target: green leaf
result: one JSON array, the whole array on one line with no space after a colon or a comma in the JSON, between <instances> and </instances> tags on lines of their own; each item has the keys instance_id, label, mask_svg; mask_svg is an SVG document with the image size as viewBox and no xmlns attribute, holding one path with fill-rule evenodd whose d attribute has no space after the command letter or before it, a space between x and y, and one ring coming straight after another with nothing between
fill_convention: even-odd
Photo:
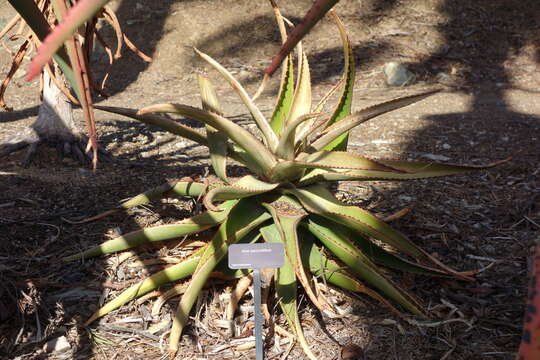
<instances>
[{"instance_id":1,"label":"green leaf","mask_svg":"<svg viewBox=\"0 0 540 360\"><path fill-rule=\"evenodd\" d=\"M349 115L350 115L352 103L355 77L355 67L354 54L345 27L337 15L333 11L331 14L335 21L339 31L343 46L344 58L344 64L343 87L341 96L332 116L327 124L329 126ZM343 133L323 148L326 150L346 150L348 143L348 133Z\"/></svg>"},{"instance_id":2,"label":"green leaf","mask_svg":"<svg viewBox=\"0 0 540 360\"><path fill-rule=\"evenodd\" d=\"M372 286L378 289L412 313L421 316L427 316L427 314L418 300L385 277L373 262L349 240L345 238L341 238L332 228L318 224L314 218L310 218L305 223L308 230L314 235L336 256L344 263L356 274Z\"/></svg>"},{"instance_id":3,"label":"green leaf","mask_svg":"<svg viewBox=\"0 0 540 360\"><path fill-rule=\"evenodd\" d=\"M203 201L205 205L208 209L216 210L214 205L212 203L213 200L226 200L239 199L254 196L274 190L280 184L272 184L261 181L251 175L248 175L243 177L232 185L217 187L208 192Z\"/></svg>"},{"instance_id":4,"label":"green leaf","mask_svg":"<svg viewBox=\"0 0 540 360\"><path fill-rule=\"evenodd\" d=\"M291 122L288 122L280 137L280 140L277 147L275 152L277 156L283 159L288 160L292 160L295 155L296 136L295 135L297 127L303 123L316 117L320 115L314 113L312 114L307 114L299 117L295 120Z\"/></svg>"},{"instance_id":5,"label":"green leaf","mask_svg":"<svg viewBox=\"0 0 540 360\"><path fill-rule=\"evenodd\" d=\"M287 56L285 60L286 64L282 69L279 92L270 123L271 127L278 137L279 136L284 126L291 107L294 95L294 66L292 56ZM287 37L284 20L278 8L273 1L272 4L282 40L283 44L285 42Z\"/></svg>"},{"instance_id":6,"label":"green leaf","mask_svg":"<svg viewBox=\"0 0 540 360\"><path fill-rule=\"evenodd\" d=\"M223 67L216 61L206 54L202 53L197 49L195 49L196 53L204 60L216 69L238 94L250 112L258 127L261 131L268 147L273 150L276 148L278 140L270 125L262 113L253 102L248 94L239 82Z\"/></svg>"},{"instance_id":7,"label":"green leaf","mask_svg":"<svg viewBox=\"0 0 540 360\"><path fill-rule=\"evenodd\" d=\"M220 227L203 253L186 291L178 307L176 314L173 319L173 324L170 337L169 355L172 359L177 352L180 337L187 320L192 307L200 291L206 282L209 276L215 267L226 254L229 245L237 242L271 217L263 208L248 200L240 200L230 212L228 217Z\"/></svg>"},{"instance_id":8,"label":"green leaf","mask_svg":"<svg viewBox=\"0 0 540 360\"><path fill-rule=\"evenodd\" d=\"M371 169L368 173L375 171L376 174L387 172L401 172L401 170L394 169L370 159L351 153L345 152L322 151L311 154L303 154L298 157L301 160L285 161L281 161L268 173L268 177L273 181L279 182L286 180L291 181L299 179L304 174L304 170L309 169L337 169L342 168L347 169ZM303 184L313 182L316 176L326 172L312 171L299 180L299 184Z\"/></svg>"},{"instance_id":9,"label":"green leaf","mask_svg":"<svg viewBox=\"0 0 540 360\"><path fill-rule=\"evenodd\" d=\"M172 196L175 197L181 197L185 196L190 197L199 197L206 189L206 185L202 183L190 181L179 181L177 182L168 182L133 197L121 203L117 208L127 209L156 200Z\"/></svg>"},{"instance_id":10,"label":"green leaf","mask_svg":"<svg viewBox=\"0 0 540 360\"><path fill-rule=\"evenodd\" d=\"M209 142L207 137L190 127L181 124L156 114L149 113L142 115L138 115L138 110L126 108L103 106L95 105L94 107L101 110L129 117L147 124L156 126L164 130L191 140L203 146L209 146ZM230 157L246 166L255 173L259 174L263 172L256 159L244 150L232 144L229 144L228 154Z\"/></svg>"},{"instance_id":11,"label":"green leaf","mask_svg":"<svg viewBox=\"0 0 540 360\"><path fill-rule=\"evenodd\" d=\"M84 323L87 327L90 323L129 302L159 287L168 283L183 279L193 274L205 248L202 247L184 261L180 263L176 264L156 273L145 279L131 286L99 309Z\"/></svg>"},{"instance_id":12,"label":"green leaf","mask_svg":"<svg viewBox=\"0 0 540 360\"><path fill-rule=\"evenodd\" d=\"M145 294L166 284L180 280L192 275L196 268L202 255L206 248L201 247L181 263L173 265L133 285L124 291L97 311L85 322L85 327L97 319L129 302L140 297ZM216 267L216 271L221 273L224 278L229 279L237 278L246 275L249 271L244 269L238 270L233 270L228 267L228 262L223 259ZM239 242L256 242L260 237L259 231L253 231Z\"/></svg>"},{"instance_id":13,"label":"green leaf","mask_svg":"<svg viewBox=\"0 0 540 360\"><path fill-rule=\"evenodd\" d=\"M409 174L403 174L404 179L415 179L435 177L454 175L463 174L469 172L488 169L502 164L511 160L508 158L503 160L483 165L460 165L445 163L441 163L422 161L387 160L385 159L377 161L385 165L404 172L411 173ZM406 177L406 175L410 175L410 177Z\"/></svg>"},{"instance_id":14,"label":"green leaf","mask_svg":"<svg viewBox=\"0 0 540 360\"><path fill-rule=\"evenodd\" d=\"M152 114L148 113L143 115L138 114L138 110L128 108L94 105L95 108L104 111L129 117L147 124L156 126L169 132L193 141L201 145L205 146L209 145L207 137L190 127L183 125L172 120L156 114Z\"/></svg>"},{"instance_id":15,"label":"green leaf","mask_svg":"<svg viewBox=\"0 0 540 360\"><path fill-rule=\"evenodd\" d=\"M295 270L296 275L305 289L308 296L316 307L322 311L326 310L331 311L330 307L324 298L320 298L317 294L317 290L312 285L312 281L308 277L305 271L303 263L300 256L299 241L297 233L297 227L302 218L308 215L297 202L286 196L282 196L270 203L264 203L263 205L272 215L274 222L278 229L285 247L285 253L290 263Z\"/></svg>"},{"instance_id":16,"label":"green leaf","mask_svg":"<svg viewBox=\"0 0 540 360\"><path fill-rule=\"evenodd\" d=\"M347 266L328 257L321 251L317 247L314 242L313 235L304 229L299 229L302 235L301 248L300 252L304 266L308 267L313 274L318 277L324 277L325 280L345 290L358 293L363 293L371 297L382 304L399 317L405 316L400 312L388 301L378 293L367 287L354 276L346 270Z\"/></svg>"},{"instance_id":17,"label":"green leaf","mask_svg":"<svg viewBox=\"0 0 540 360\"><path fill-rule=\"evenodd\" d=\"M185 105L177 104L160 104L147 107L139 110L138 115L154 112L162 112L177 113L187 117L201 121L221 131L244 150L249 153L251 158L265 171L273 167L277 161L274 155L264 145L245 129L233 122L217 114L204 110Z\"/></svg>"},{"instance_id":18,"label":"green leaf","mask_svg":"<svg viewBox=\"0 0 540 360\"><path fill-rule=\"evenodd\" d=\"M367 211L358 207L345 204L335 198L325 187L318 185L314 185L300 189L284 189L284 192L291 194L298 198L304 207L309 211L346 226L362 234L372 237L392 246L397 249L410 256L428 261L439 269L449 274L466 279L470 279L446 266L409 240L409 239Z\"/></svg>"},{"instance_id":19,"label":"green leaf","mask_svg":"<svg viewBox=\"0 0 540 360\"><path fill-rule=\"evenodd\" d=\"M296 275L294 267L288 257L285 257L283 267L276 269L275 282L276 291L280 306L290 327L294 332L306 355L311 359L315 360L317 359L311 351L303 333L297 310L297 303L296 298L297 294L296 287ZM283 243L283 239L276 224L271 224L261 228L260 231L266 242L276 242Z\"/></svg>"},{"instance_id":20,"label":"green leaf","mask_svg":"<svg viewBox=\"0 0 540 360\"><path fill-rule=\"evenodd\" d=\"M318 224L327 228L331 228L333 232L337 234L340 238L345 239L359 248L362 252L376 263L385 266L398 270L422 275L437 276L447 276L448 274L439 270L431 268L422 264L410 262L394 254L384 250L380 247L359 234L342 225L319 216L313 215L312 216Z\"/></svg>"},{"instance_id":21,"label":"green leaf","mask_svg":"<svg viewBox=\"0 0 540 360\"><path fill-rule=\"evenodd\" d=\"M72 261L120 251L135 247L147 243L174 239L183 236L199 232L220 224L226 219L231 209L238 201L230 201L221 205L222 211L209 211L181 221L174 224L161 225L135 231L119 237L112 239L78 254L66 257L61 260L65 261Z\"/></svg>"},{"instance_id":22,"label":"green leaf","mask_svg":"<svg viewBox=\"0 0 540 360\"><path fill-rule=\"evenodd\" d=\"M296 136L297 152L303 151L306 147L306 139L316 131L324 126L331 119L329 117L325 119L317 119L311 124L309 128L302 132L301 136ZM343 80L342 78L338 83L331 88L323 97L314 108L313 113L321 113L321 116L327 114L322 112L325 106L328 101L339 88L342 88Z\"/></svg>"},{"instance_id":23,"label":"green leaf","mask_svg":"<svg viewBox=\"0 0 540 360\"><path fill-rule=\"evenodd\" d=\"M324 130L320 135L320 137L311 144L311 152L321 150L341 135L345 133L364 122L380 115L409 105L419 101L440 91L440 88L422 93L396 99L368 107L354 113L340 120Z\"/></svg>"},{"instance_id":24,"label":"green leaf","mask_svg":"<svg viewBox=\"0 0 540 360\"><path fill-rule=\"evenodd\" d=\"M318 182L331 182L342 181L365 180L411 180L464 174L466 173L488 169L502 164L510 160L510 158L484 165L460 165L436 163L432 162L410 161L386 160L375 160L383 166L391 167L395 171L364 170L340 171L342 172L334 171L317 170L311 172L298 181L298 185L304 186Z\"/></svg>"},{"instance_id":25,"label":"green leaf","mask_svg":"<svg viewBox=\"0 0 540 360\"><path fill-rule=\"evenodd\" d=\"M308 60L306 55L303 51L301 43L298 43L298 73L299 73L292 103L286 122L286 126L294 122L298 119L306 115L311 113L311 104L312 100L311 87L311 80ZM303 122L298 126L298 136L302 136L302 133L308 129L313 121L309 121Z\"/></svg>"},{"instance_id":26,"label":"green leaf","mask_svg":"<svg viewBox=\"0 0 540 360\"><path fill-rule=\"evenodd\" d=\"M413 257L422 257L423 251L404 236L365 210L358 207L345 204L335 198L332 193L325 188L319 185L312 186L299 189L284 189L284 193L289 193L298 198L304 207L309 211L344 225L362 233L382 241L396 248Z\"/></svg>"},{"instance_id":27,"label":"green leaf","mask_svg":"<svg viewBox=\"0 0 540 360\"><path fill-rule=\"evenodd\" d=\"M226 172L227 150L227 136L221 133L211 126L206 124L206 131L208 139L208 146L210 153L211 164L217 176L226 183L228 183ZM209 79L205 77L200 76L198 77L201 94L202 105L203 109L210 111L222 116L223 114L217 95L213 86Z\"/></svg>"},{"instance_id":28,"label":"green leaf","mask_svg":"<svg viewBox=\"0 0 540 360\"><path fill-rule=\"evenodd\" d=\"M319 151L311 154L303 154L297 158L302 162L310 164L312 168L340 169L357 170L367 170L385 172L407 172L404 170L389 166L378 160L374 160L360 155L349 152L335 151Z\"/></svg>"},{"instance_id":29,"label":"green leaf","mask_svg":"<svg viewBox=\"0 0 540 360\"><path fill-rule=\"evenodd\" d=\"M85 223L97 220L103 217L144 204L149 202L168 197L180 197L184 196L193 197L199 197L206 189L205 184L189 181L179 182L168 182L133 197L123 202L115 208L85 219L76 221L64 219L66 221L73 224Z\"/></svg>"},{"instance_id":30,"label":"green leaf","mask_svg":"<svg viewBox=\"0 0 540 360\"><path fill-rule=\"evenodd\" d=\"M294 93L294 63L291 57L287 57L286 62L287 67L284 67L281 78L279 94L275 105L270 124L274 132L279 136L283 128L292 105Z\"/></svg>"}]
</instances>

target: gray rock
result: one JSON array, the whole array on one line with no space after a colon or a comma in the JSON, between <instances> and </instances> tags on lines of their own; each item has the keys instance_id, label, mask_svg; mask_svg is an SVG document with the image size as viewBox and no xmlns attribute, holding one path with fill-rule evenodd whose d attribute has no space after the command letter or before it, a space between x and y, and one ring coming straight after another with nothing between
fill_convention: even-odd
<instances>
[{"instance_id":1,"label":"gray rock","mask_svg":"<svg viewBox=\"0 0 540 360\"><path fill-rule=\"evenodd\" d=\"M416 78L415 74L408 70L406 66L400 63L396 62L389 62L384 65L384 72L387 85L392 86L406 86L412 84Z\"/></svg>"},{"instance_id":2,"label":"gray rock","mask_svg":"<svg viewBox=\"0 0 540 360\"><path fill-rule=\"evenodd\" d=\"M70 345L65 336L61 336L61 337L56 338L49 341L45 344L43 350L48 353L55 352L62 352L66 351L70 349Z\"/></svg>"}]
</instances>

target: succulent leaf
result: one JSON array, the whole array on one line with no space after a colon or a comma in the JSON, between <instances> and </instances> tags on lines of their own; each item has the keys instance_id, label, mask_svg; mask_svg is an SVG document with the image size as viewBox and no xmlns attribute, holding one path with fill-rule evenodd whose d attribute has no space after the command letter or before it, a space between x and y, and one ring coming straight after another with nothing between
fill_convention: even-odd
<instances>
[{"instance_id":1,"label":"succulent leaf","mask_svg":"<svg viewBox=\"0 0 540 360\"><path fill-rule=\"evenodd\" d=\"M300 246L297 231L298 224L307 214L297 202L286 196L282 196L272 202L263 204L272 215L274 222L278 229L285 247L285 253L290 263L293 267L297 276L305 290L308 296L316 307L322 311L329 311L331 308L325 300L317 295L317 291L314 287L311 280L306 273L300 254Z\"/></svg>"},{"instance_id":2,"label":"succulent leaf","mask_svg":"<svg viewBox=\"0 0 540 360\"><path fill-rule=\"evenodd\" d=\"M291 108L285 124L287 126L303 116L311 113L311 104L312 100L310 71L307 57L303 50L301 43L298 43L298 77ZM313 120L300 123L297 130L300 137L304 129L308 129Z\"/></svg>"},{"instance_id":3,"label":"succulent leaf","mask_svg":"<svg viewBox=\"0 0 540 360\"><path fill-rule=\"evenodd\" d=\"M164 198L171 197L181 197L185 196L190 197L199 197L206 189L205 184L192 181L180 181L176 182L168 182L133 197L121 203L117 208L127 209L153 201Z\"/></svg>"},{"instance_id":4,"label":"succulent leaf","mask_svg":"<svg viewBox=\"0 0 540 360\"><path fill-rule=\"evenodd\" d=\"M295 157L296 139L296 130L301 124L319 116L319 114L313 113L300 116L295 120L287 124L280 137L280 140L276 149L276 155L281 158L287 160L291 160Z\"/></svg>"},{"instance_id":5,"label":"succulent leaf","mask_svg":"<svg viewBox=\"0 0 540 360\"><path fill-rule=\"evenodd\" d=\"M95 108L104 111L129 117L147 124L156 126L169 132L193 141L204 146L208 146L208 140L206 136L188 126L183 125L172 120L156 114L149 113L142 115L138 114L138 110L134 109L99 105L94 105Z\"/></svg>"},{"instance_id":6,"label":"succulent leaf","mask_svg":"<svg viewBox=\"0 0 540 360\"><path fill-rule=\"evenodd\" d=\"M230 120L211 112L186 105L176 104L160 104L144 108L138 111L137 115L143 115L147 113L158 112L162 112L177 113L187 117L201 121L221 131L245 151L250 154L250 156L262 169L269 170L277 161L275 157L270 150L266 147L250 133L245 129Z\"/></svg>"},{"instance_id":7,"label":"succulent leaf","mask_svg":"<svg viewBox=\"0 0 540 360\"><path fill-rule=\"evenodd\" d=\"M304 154L298 158L305 163L313 164L312 168L342 169L355 170L365 170L385 172L397 172L402 173L408 171L393 167L392 167L380 161L367 158L360 155L349 152L335 151L328 151L324 150L309 154Z\"/></svg>"},{"instance_id":8,"label":"succulent leaf","mask_svg":"<svg viewBox=\"0 0 540 360\"><path fill-rule=\"evenodd\" d=\"M350 242L355 244L363 253L376 263L387 267L416 274L434 276L449 276L446 272L426 266L426 265L411 262L400 257L393 253L384 250L377 245L356 232L347 227L319 216L311 215L316 220L319 225L329 228L341 238L346 239Z\"/></svg>"},{"instance_id":9,"label":"succulent leaf","mask_svg":"<svg viewBox=\"0 0 540 360\"><path fill-rule=\"evenodd\" d=\"M110 312L133 300L138 298L147 293L165 284L180 280L189 276L192 275L199 261L204 248L201 248L181 263L176 264L156 273L145 279L131 286L119 295L99 309L85 322L85 326L87 326L97 319L104 316Z\"/></svg>"},{"instance_id":10,"label":"succulent leaf","mask_svg":"<svg viewBox=\"0 0 540 360\"><path fill-rule=\"evenodd\" d=\"M272 129L269 123L256 105L255 105L246 91L236 79L223 67L216 61L206 54L203 53L196 49L195 50L197 54L217 70L238 94L250 112L258 127L261 131L268 147L272 150L276 148L278 140L276 135Z\"/></svg>"},{"instance_id":11,"label":"succulent leaf","mask_svg":"<svg viewBox=\"0 0 540 360\"><path fill-rule=\"evenodd\" d=\"M415 161L393 160L382 159L377 161L385 165L402 171L408 173L410 173L411 177L406 177L403 179L412 179L436 177L455 175L462 174L475 171L488 169L502 164L509 161L510 157L499 161L483 165L460 165L445 163L440 163L424 161Z\"/></svg>"},{"instance_id":12,"label":"succulent leaf","mask_svg":"<svg viewBox=\"0 0 540 360\"><path fill-rule=\"evenodd\" d=\"M210 158L212 166L217 176L226 183L229 183L226 172L227 150L228 146L227 141L227 137L216 129L209 125L205 125L208 139L208 146L210 153ZM217 95L213 86L209 79L205 77L200 76L198 77L202 103L202 108L222 116L223 114Z\"/></svg>"},{"instance_id":13,"label":"succulent leaf","mask_svg":"<svg viewBox=\"0 0 540 360\"><path fill-rule=\"evenodd\" d=\"M312 153L314 151L321 150L341 135L345 133L364 122L383 114L409 105L419 101L440 91L440 89L437 89L388 101L371 106L358 111L344 118L325 129L320 135L321 136L311 144Z\"/></svg>"},{"instance_id":14,"label":"succulent leaf","mask_svg":"<svg viewBox=\"0 0 540 360\"><path fill-rule=\"evenodd\" d=\"M367 211L358 207L345 204L336 199L325 187L318 185L315 185L300 189L285 189L284 192L294 195L308 211L324 217L335 222L342 224L362 234L372 237L392 246L397 249L410 256L428 261L438 268L448 273L465 278L466 277L449 268L423 250L412 242L406 237Z\"/></svg>"},{"instance_id":15,"label":"succulent leaf","mask_svg":"<svg viewBox=\"0 0 540 360\"><path fill-rule=\"evenodd\" d=\"M299 180L298 184L304 186L319 182L351 181L358 180L411 180L445 176L458 175L488 169L502 164L510 160L510 158L484 165L459 165L430 162L416 161L382 160L378 159L375 161L384 166L392 167L393 171L365 170L332 171L320 170L316 170L309 173Z\"/></svg>"},{"instance_id":16,"label":"succulent leaf","mask_svg":"<svg viewBox=\"0 0 540 360\"><path fill-rule=\"evenodd\" d=\"M281 161L269 171L266 175L268 179L273 182L279 182L294 181L300 178L304 175L306 168L310 168L303 163L299 163L295 161L287 161Z\"/></svg>"},{"instance_id":17,"label":"succulent leaf","mask_svg":"<svg viewBox=\"0 0 540 360\"><path fill-rule=\"evenodd\" d=\"M296 292L296 273L293 265L290 261L288 257L285 257L283 266L275 270L275 283L276 291L280 306L289 325L293 330L306 355L313 360L318 360L312 352L304 336L297 310ZM283 239L276 224L274 223L261 228L261 233L266 242L278 242L283 243Z\"/></svg>"},{"instance_id":18,"label":"succulent leaf","mask_svg":"<svg viewBox=\"0 0 540 360\"><path fill-rule=\"evenodd\" d=\"M173 324L170 337L169 352L170 357L173 358L177 351L180 337L187 320L192 307L198 295L214 268L226 254L229 245L237 242L271 217L264 209L248 199L244 199L239 201L231 211L227 219L223 222L203 253L186 291L179 304L176 314L173 319Z\"/></svg>"},{"instance_id":19,"label":"succulent leaf","mask_svg":"<svg viewBox=\"0 0 540 360\"><path fill-rule=\"evenodd\" d=\"M204 146L209 146L208 138L204 135L195 130L190 127L181 124L156 114L151 113L147 113L143 115L139 115L138 110L126 108L115 107L95 105L94 107L101 110L129 117L147 124L156 126L167 131L193 141ZM235 160L241 163L257 174L264 173L263 169L259 165L255 157L251 155L241 148L233 144L228 144L228 155Z\"/></svg>"},{"instance_id":20,"label":"succulent leaf","mask_svg":"<svg viewBox=\"0 0 540 360\"><path fill-rule=\"evenodd\" d=\"M276 104L271 118L270 125L277 136L280 136L291 107L294 95L294 64L291 56L287 56L285 59L285 65L282 69L279 91ZM271 0L283 44L285 42L287 37L284 19L275 3Z\"/></svg>"},{"instance_id":21,"label":"succulent leaf","mask_svg":"<svg viewBox=\"0 0 540 360\"><path fill-rule=\"evenodd\" d=\"M212 203L213 200L228 200L245 198L265 193L273 190L277 188L279 184L272 184L264 182L250 175L247 175L233 184L214 188L207 193L203 200L206 207L214 211L219 211Z\"/></svg>"},{"instance_id":22,"label":"succulent leaf","mask_svg":"<svg viewBox=\"0 0 540 360\"><path fill-rule=\"evenodd\" d=\"M66 257L61 260L66 261L71 261L93 257L101 255L133 248L149 242L154 242L174 239L183 236L199 232L217 225L225 221L231 209L238 201L231 200L221 205L222 211L208 211L174 224L169 224L156 226L135 231L119 237L112 239L78 254Z\"/></svg>"},{"instance_id":23,"label":"succulent leaf","mask_svg":"<svg viewBox=\"0 0 540 360\"><path fill-rule=\"evenodd\" d=\"M77 221L63 219L72 224L80 224L94 221L106 216L144 204L149 202L168 197L183 197L181 196L198 197L207 189L204 184L191 181L182 181L178 182L168 182L158 186L143 193L137 195L123 202L113 209L105 211L97 215Z\"/></svg>"},{"instance_id":24,"label":"succulent leaf","mask_svg":"<svg viewBox=\"0 0 540 360\"><path fill-rule=\"evenodd\" d=\"M300 252L304 266L308 267L313 274L318 277L324 277L325 280L345 290L358 293L363 293L371 297L382 304L399 317L405 316L399 311L387 300L375 291L367 287L352 274L345 270L347 266L332 259L325 255L315 244L312 234L303 229L298 229L305 231L301 231L302 236L301 248Z\"/></svg>"},{"instance_id":25,"label":"succulent leaf","mask_svg":"<svg viewBox=\"0 0 540 360\"><path fill-rule=\"evenodd\" d=\"M356 275L360 277L372 286L378 289L412 313L421 316L427 316L427 314L418 300L385 277L371 260L350 241L346 238L342 238L337 234L331 228L318 224L315 219L309 218L306 224L306 228L314 235L337 257L351 269Z\"/></svg>"},{"instance_id":26,"label":"succulent leaf","mask_svg":"<svg viewBox=\"0 0 540 360\"><path fill-rule=\"evenodd\" d=\"M363 171L369 174L375 174L396 172L401 173L402 171L387 166L377 161L366 158L356 154L346 152L324 151L320 151L312 154L302 154L297 158L300 160L283 161L279 162L268 174L269 178L273 181L296 180L302 177L297 184L303 185L311 183L321 179L320 174L325 174L328 172L315 170L310 172L304 176L305 169L326 169L330 170L339 169L368 169Z\"/></svg>"},{"instance_id":27,"label":"succulent leaf","mask_svg":"<svg viewBox=\"0 0 540 360\"><path fill-rule=\"evenodd\" d=\"M286 65L283 70L281 80L279 94L270 123L273 130L279 137L283 128L292 105L294 93L294 64L291 57L287 57L286 61Z\"/></svg>"},{"instance_id":28,"label":"succulent leaf","mask_svg":"<svg viewBox=\"0 0 540 360\"><path fill-rule=\"evenodd\" d=\"M351 111L355 77L355 67L354 54L347 33L343 24L334 11L330 11L330 13L334 19L338 28L343 45L344 57L344 63L343 86L341 96L333 114L327 124L329 126L349 115L350 115ZM348 133L344 133L339 136L323 148L326 150L346 150L348 143Z\"/></svg>"}]
</instances>

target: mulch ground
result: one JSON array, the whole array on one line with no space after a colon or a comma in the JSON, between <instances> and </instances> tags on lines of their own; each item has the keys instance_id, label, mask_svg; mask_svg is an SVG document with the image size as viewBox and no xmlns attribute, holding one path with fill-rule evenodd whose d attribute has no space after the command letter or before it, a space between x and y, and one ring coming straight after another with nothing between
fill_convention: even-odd
<instances>
[{"instance_id":1,"label":"mulch ground","mask_svg":"<svg viewBox=\"0 0 540 360\"><path fill-rule=\"evenodd\" d=\"M538 65L539 24L530 15L539 7L535 1L513 1L502 4L439 1L391 2L387 1L343 2L337 10L350 30L359 63L355 108L443 84L448 91L415 106L358 127L351 138L351 150L376 158L438 159L458 163L487 163L513 156L513 160L487 172L449 178L402 183L358 182L342 184L339 189L341 199L368 208L382 218L406 207L412 211L391 224L447 264L459 270L480 270L474 283L395 274L395 278L423 300L434 316L429 320L400 320L366 296L328 291L328 296L343 315L334 319L321 314L300 294L299 307L305 333L319 359L513 359L519 344L531 256L540 232L540 189L539 164L540 115ZM85 249L121 233L190 216L200 205L189 199L166 200L86 224L70 224L64 220L90 216L115 206L119 201L157 185L186 176L203 177L208 175L207 151L193 144L117 117L97 115L101 142L118 161L102 164L95 174L67 159L60 159L54 149L43 148L30 168L20 168L21 152L0 160L0 306L0 359L134 359L161 358L166 351L169 327L179 297L167 301L158 312L152 310L160 291L120 308L86 329L81 325L100 306L140 279L187 255L185 249L170 243L162 248L148 248L136 253L123 253L82 262L60 263L57 258ZM229 295L236 284L216 279L202 292L183 337L178 359L253 359L253 303L249 290L241 301L234 322L234 335L225 316ZM131 87L118 84L118 91L106 104L132 107L170 100L181 93L185 102L197 104L194 79L176 78L170 83L160 77L183 61L183 66L200 67L191 57L178 59L164 50L182 41L185 34L165 24L168 31L163 38L154 64ZM340 70L340 50L335 50L332 24L328 20L310 36L321 40L307 47L313 59L316 99L331 86ZM243 41L230 29L222 34L229 47L214 47L214 53L233 51L232 61L222 61L254 89L261 69L260 61L276 47L235 53L255 35L244 31ZM270 307L277 329L266 341L267 359L304 359L302 351L287 335L285 321L274 306ZM380 69L384 62L392 60L404 62L418 75L415 86L387 89ZM10 98L20 109L36 104L34 89L18 79ZM1 132L13 132L31 123L32 117L3 116L0 112ZM232 94L225 92L231 115L244 122L244 111ZM169 21L190 21L183 3L174 3ZM192 8L234 19L234 10L218 10L195 1ZM69 346L53 353L51 341L64 337ZM285 8L293 18L306 8L308 2ZM266 17L257 22L263 30L274 25ZM7 71L7 60L2 56L2 75ZM154 26L141 17L141 28ZM266 42L276 34L265 32ZM262 106L268 113L272 100ZM200 23L201 33L210 25Z\"/></svg>"}]
</instances>

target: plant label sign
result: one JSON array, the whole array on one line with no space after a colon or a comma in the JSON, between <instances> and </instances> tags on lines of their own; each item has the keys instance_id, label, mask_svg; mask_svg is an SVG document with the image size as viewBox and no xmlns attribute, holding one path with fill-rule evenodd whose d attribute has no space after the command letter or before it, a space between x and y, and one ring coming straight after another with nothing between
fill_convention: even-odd
<instances>
[{"instance_id":1,"label":"plant label sign","mask_svg":"<svg viewBox=\"0 0 540 360\"><path fill-rule=\"evenodd\" d=\"M249 269L272 268L279 268L283 266L284 260L284 251L283 244L279 243L257 243L253 244L233 244L229 246L229 255L228 259L229 263L229 268L234 269Z\"/></svg>"},{"instance_id":2,"label":"plant label sign","mask_svg":"<svg viewBox=\"0 0 540 360\"><path fill-rule=\"evenodd\" d=\"M262 333L262 322L263 324L261 309L261 281L260 268L279 268L283 266L284 260L284 248L282 243L256 243L254 244L233 244L229 246L228 253L229 268L234 269L253 269L253 283L255 310L254 312L255 322L254 332L256 343L256 360L264 360Z\"/></svg>"}]
</instances>

